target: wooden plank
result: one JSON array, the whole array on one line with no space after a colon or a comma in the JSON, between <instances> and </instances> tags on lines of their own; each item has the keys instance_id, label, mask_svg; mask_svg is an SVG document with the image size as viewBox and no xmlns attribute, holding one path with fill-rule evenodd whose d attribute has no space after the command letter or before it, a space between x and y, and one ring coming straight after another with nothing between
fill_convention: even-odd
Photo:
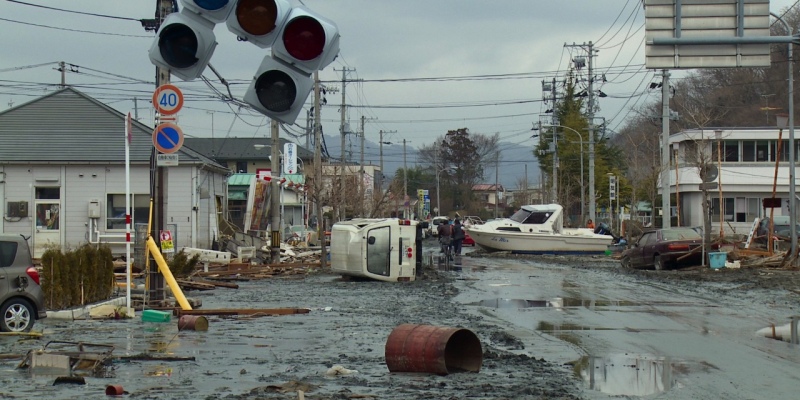
<instances>
[{"instance_id":1,"label":"wooden plank","mask_svg":"<svg viewBox=\"0 0 800 400\"><path fill-rule=\"evenodd\" d=\"M305 314L309 313L311 309L303 308L279 308L277 309L208 309L186 310L178 310L178 315L260 315L282 315Z\"/></svg>"},{"instance_id":2,"label":"wooden plank","mask_svg":"<svg viewBox=\"0 0 800 400\"><path fill-rule=\"evenodd\" d=\"M233 283L222 282L211 280L201 279L197 278L193 278L192 281L198 283L203 284L212 285L216 287L223 287L227 288L238 289L240 285Z\"/></svg>"}]
</instances>

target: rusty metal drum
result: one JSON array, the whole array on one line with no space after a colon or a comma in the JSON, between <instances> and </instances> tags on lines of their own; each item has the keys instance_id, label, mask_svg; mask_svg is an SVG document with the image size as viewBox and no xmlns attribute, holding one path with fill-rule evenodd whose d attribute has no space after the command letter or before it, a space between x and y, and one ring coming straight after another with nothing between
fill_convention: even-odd
<instances>
[{"instance_id":1,"label":"rusty metal drum","mask_svg":"<svg viewBox=\"0 0 800 400\"><path fill-rule=\"evenodd\" d=\"M190 315L183 315L179 318L178 325L178 330L185 330L208 331L209 325L208 319L204 316Z\"/></svg>"},{"instance_id":2,"label":"rusty metal drum","mask_svg":"<svg viewBox=\"0 0 800 400\"><path fill-rule=\"evenodd\" d=\"M475 334L469 330L461 328L441 327L426 325L404 324L396 327L388 337L385 347L385 358L387 366L390 372L425 372L443 375L455 372L479 372L482 362L482 348L479 340Z\"/></svg>"}]
</instances>

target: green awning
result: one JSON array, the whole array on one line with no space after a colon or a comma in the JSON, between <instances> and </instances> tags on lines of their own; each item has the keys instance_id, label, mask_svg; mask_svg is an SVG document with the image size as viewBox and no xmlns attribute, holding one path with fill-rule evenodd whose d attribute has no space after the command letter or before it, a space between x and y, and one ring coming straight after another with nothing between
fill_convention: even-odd
<instances>
[{"instance_id":1,"label":"green awning","mask_svg":"<svg viewBox=\"0 0 800 400\"><path fill-rule=\"evenodd\" d=\"M228 186L245 186L249 187L250 184L253 178L257 174L247 173L237 173L239 174L234 174L228 177Z\"/></svg>"}]
</instances>

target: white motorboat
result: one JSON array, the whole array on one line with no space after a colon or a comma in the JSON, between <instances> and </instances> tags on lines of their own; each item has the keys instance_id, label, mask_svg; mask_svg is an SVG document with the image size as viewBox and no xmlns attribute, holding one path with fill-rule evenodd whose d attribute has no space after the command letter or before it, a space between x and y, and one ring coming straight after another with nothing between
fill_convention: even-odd
<instances>
[{"instance_id":1,"label":"white motorboat","mask_svg":"<svg viewBox=\"0 0 800 400\"><path fill-rule=\"evenodd\" d=\"M509 218L493 220L480 225L473 225L465 228L476 244L488 251L509 251L516 254L599 254L604 253L612 242L614 236L599 234L595 234L593 230L588 228L564 228L563 223L563 207L557 204L525 205Z\"/></svg>"}]
</instances>

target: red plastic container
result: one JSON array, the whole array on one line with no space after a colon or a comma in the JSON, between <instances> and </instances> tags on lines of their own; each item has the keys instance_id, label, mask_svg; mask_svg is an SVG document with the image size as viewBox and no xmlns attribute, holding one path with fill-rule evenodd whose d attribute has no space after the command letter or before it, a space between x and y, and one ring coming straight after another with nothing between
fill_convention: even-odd
<instances>
[{"instance_id":1,"label":"red plastic container","mask_svg":"<svg viewBox=\"0 0 800 400\"><path fill-rule=\"evenodd\" d=\"M124 395L124 391L122 386L120 385L107 385L106 387L105 394L109 396L119 396Z\"/></svg>"},{"instance_id":2,"label":"red plastic container","mask_svg":"<svg viewBox=\"0 0 800 400\"><path fill-rule=\"evenodd\" d=\"M396 327L388 337L385 347L385 358L387 366L390 372L425 372L443 375L455 372L479 372L482 362L482 348L479 340L473 332L462 328L440 327L425 325L404 324Z\"/></svg>"}]
</instances>

